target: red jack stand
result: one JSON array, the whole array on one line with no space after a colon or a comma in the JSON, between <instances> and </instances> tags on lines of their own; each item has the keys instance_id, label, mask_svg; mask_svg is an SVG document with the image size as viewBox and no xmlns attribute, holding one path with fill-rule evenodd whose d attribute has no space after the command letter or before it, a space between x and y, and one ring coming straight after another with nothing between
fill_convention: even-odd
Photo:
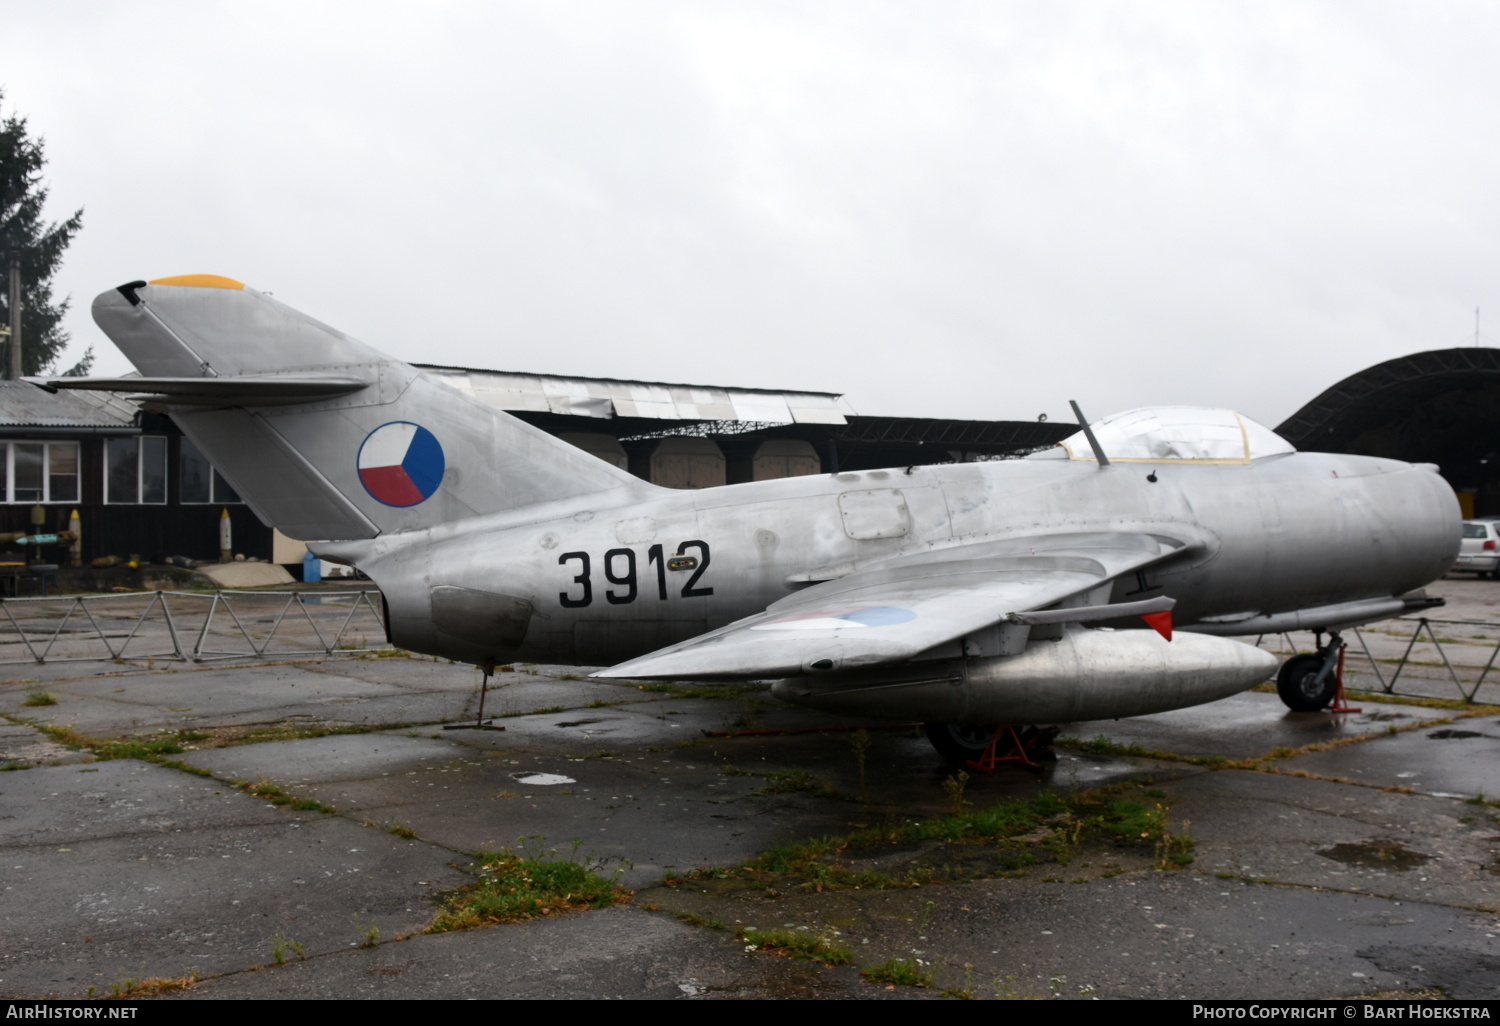
<instances>
[{"instance_id":1,"label":"red jack stand","mask_svg":"<svg viewBox=\"0 0 1500 1026\"><path fill-rule=\"evenodd\" d=\"M1010 763L1032 772L1041 772L1042 765L1031 757L1034 752L1045 757L1059 728L1028 728L1019 734L1011 724L1002 724L997 727L984 752L979 758L965 763L968 768L978 773L992 774L999 765ZM1006 738L1005 754L999 754L1001 738Z\"/></svg>"},{"instance_id":2,"label":"red jack stand","mask_svg":"<svg viewBox=\"0 0 1500 1026\"><path fill-rule=\"evenodd\" d=\"M1344 681L1345 652L1348 645L1341 644L1336 669L1336 692L1329 711L1333 713L1360 713L1362 708L1348 706L1345 692Z\"/></svg>"}]
</instances>

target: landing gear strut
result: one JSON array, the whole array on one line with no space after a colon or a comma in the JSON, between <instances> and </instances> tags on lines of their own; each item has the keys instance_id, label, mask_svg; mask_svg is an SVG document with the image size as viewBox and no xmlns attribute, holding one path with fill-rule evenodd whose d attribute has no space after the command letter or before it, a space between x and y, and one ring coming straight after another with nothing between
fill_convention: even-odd
<instances>
[{"instance_id":1,"label":"landing gear strut","mask_svg":"<svg viewBox=\"0 0 1500 1026\"><path fill-rule=\"evenodd\" d=\"M1319 644L1314 653L1293 656L1283 664L1277 679L1277 689L1282 700L1292 711L1317 711L1327 708L1339 700L1333 711L1349 711L1342 706L1342 677L1344 644L1338 631L1330 632L1327 645L1321 644L1321 632L1318 636Z\"/></svg>"}]
</instances>

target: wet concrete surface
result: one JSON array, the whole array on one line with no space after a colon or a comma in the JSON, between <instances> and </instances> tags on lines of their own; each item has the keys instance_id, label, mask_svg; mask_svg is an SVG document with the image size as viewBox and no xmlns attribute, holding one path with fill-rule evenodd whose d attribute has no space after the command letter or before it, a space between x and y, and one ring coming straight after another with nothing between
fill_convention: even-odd
<instances>
[{"instance_id":1,"label":"wet concrete surface","mask_svg":"<svg viewBox=\"0 0 1500 1026\"><path fill-rule=\"evenodd\" d=\"M1338 759L1333 752L1312 753L1298 760L1299 768L1327 775L1339 775L1360 783L1382 788L1408 788L1426 795L1466 798L1489 796L1500 797L1500 718L1483 716L1380 737L1362 746L1359 760Z\"/></svg>"},{"instance_id":2,"label":"wet concrete surface","mask_svg":"<svg viewBox=\"0 0 1500 1026\"><path fill-rule=\"evenodd\" d=\"M1035 775L1012 770L968 779L961 798L979 808L1009 799L1108 788L1163 811L1168 829L1197 842L1187 867L1162 871L1148 847L1084 842L1057 859L1005 870L1005 846L895 848L868 863L894 871L919 859L961 858L972 873L919 887L775 891L692 871L735 866L779 844L942 815L952 807L951 772L912 730L707 736L724 730L829 727L829 718L779 706L748 688L674 694L585 680L571 667L517 667L485 701L498 731L442 729L477 713L474 670L429 660L389 658L194 668L109 663L42 665L0 687L0 764L31 767L0 774L1 995L77 996L143 977L202 977L183 997L938 997L944 988L985 997L1327 997L1439 987L1455 998L1500 997L1500 826L1488 796L1500 796L1500 722L1417 706L1363 701L1361 714L1289 714L1272 694L1250 693L1191 711L1069 727L1057 761ZM629 905L480 930L424 935L441 895L470 881L474 852L514 845L572 851L636 892ZM130 759L94 761L17 720L152 741L186 729L177 767ZM805 929L849 946L857 968L833 968L746 949L735 929ZM933 986L887 990L856 973L890 958L921 960ZM273 805L245 789L260 781L333 811ZM56 705L23 704L41 686Z\"/></svg>"},{"instance_id":3,"label":"wet concrete surface","mask_svg":"<svg viewBox=\"0 0 1500 1026\"><path fill-rule=\"evenodd\" d=\"M505 929L422 936L403 943L340 953L329 958L299 961L272 971L239 974L212 987L198 986L182 995L186 999L275 998L291 991L304 998L436 998L503 999L531 998L656 999L697 998L903 999L929 997L932 992L902 988L888 991L865 984L856 970L752 954L736 942L640 909L616 907L581 916L511 925Z\"/></svg>"},{"instance_id":4,"label":"wet concrete surface","mask_svg":"<svg viewBox=\"0 0 1500 1026\"><path fill-rule=\"evenodd\" d=\"M1118 721L1073 724L1065 728L1060 736L1085 741L1102 736L1114 744L1185 756L1216 757L1239 760L1260 756L1278 747L1298 748L1403 729L1431 719L1451 714L1415 706L1366 701L1356 703L1361 712L1338 715L1290 712L1270 694L1246 693L1206 705Z\"/></svg>"}]
</instances>

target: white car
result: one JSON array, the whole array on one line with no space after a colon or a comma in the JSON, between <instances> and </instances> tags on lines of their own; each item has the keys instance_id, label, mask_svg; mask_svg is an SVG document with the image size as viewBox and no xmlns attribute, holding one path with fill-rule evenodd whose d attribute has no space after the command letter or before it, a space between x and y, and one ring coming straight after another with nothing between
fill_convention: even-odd
<instances>
[{"instance_id":1,"label":"white car","mask_svg":"<svg viewBox=\"0 0 1500 1026\"><path fill-rule=\"evenodd\" d=\"M1495 579L1500 579L1500 521L1489 519L1463 521L1461 551L1452 569L1462 571L1472 571L1482 576L1488 575Z\"/></svg>"}]
</instances>

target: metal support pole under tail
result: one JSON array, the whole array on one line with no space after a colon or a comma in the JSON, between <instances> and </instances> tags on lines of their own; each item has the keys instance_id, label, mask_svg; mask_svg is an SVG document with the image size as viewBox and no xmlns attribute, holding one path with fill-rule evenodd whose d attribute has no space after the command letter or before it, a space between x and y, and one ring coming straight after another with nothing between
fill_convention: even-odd
<instances>
[{"instance_id":1,"label":"metal support pole under tail","mask_svg":"<svg viewBox=\"0 0 1500 1026\"><path fill-rule=\"evenodd\" d=\"M1070 405L1080 426L1094 453L1100 468L1110 466L1110 461L1100 446L1093 432L1089 423L1075 400L1069 400Z\"/></svg>"},{"instance_id":2,"label":"metal support pole under tail","mask_svg":"<svg viewBox=\"0 0 1500 1026\"><path fill-rule=\"evenodd\" d=\"M445 725L442 729L447 730L474 729L479 730L504 731L506 727L493 725L493 720L485 720L484 713L485 699L487 692L489 681L495 670L495 664L493 660L489 660L481 665L482 678L478 711L475 723L468 723Z\"/></svg>"}]
</instances>

